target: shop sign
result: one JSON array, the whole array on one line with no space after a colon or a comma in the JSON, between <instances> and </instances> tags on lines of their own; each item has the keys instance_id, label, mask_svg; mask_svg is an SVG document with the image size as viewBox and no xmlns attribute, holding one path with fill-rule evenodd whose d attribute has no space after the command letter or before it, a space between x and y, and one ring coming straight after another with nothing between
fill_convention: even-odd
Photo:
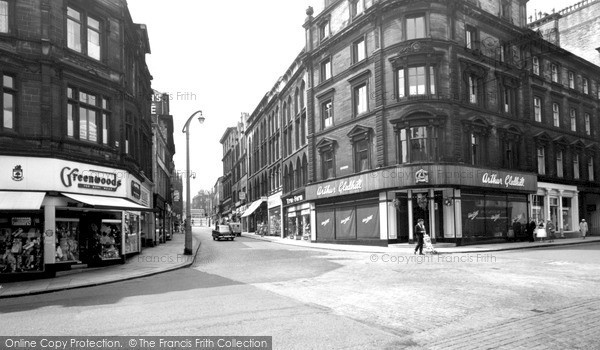
<instances>
[{"instance_id":1,"label":"shop sign","mask_svg":"<svg viewBox=\"0 0 600 350\"><path fill-rule=\"evenodd\" d=\"M301 211L301 215L310 215L310 209L306 209Z\"/></svg>"},{"instance_id":2,"label":"shop sign","mask_svg":"<svg viewBox=\"0 0 600 350\"><path fill-rule=\"evenodd\" d=\"M362 190L363 186L363 182L362 178L355 180L346 180L340 181L338 185L332 184L324 185L317 187L317 197L321 196L332 195L338 193L341 195L345 194L349 192L353 192Z\"/></svg>"},{"instance_id":3,"label":"shop sign","mask_svg":"<svg viewBox=\"0 0 600 350\"><path fill-rule=\"evenodd\" d=\"M305 200L305 194L304 192L292 196L284 197L284 204L286 205L290 205L301 202Z\"/></svg>"},{"instance_id":4,"label":"shop sign","mask_svg":"<svg viewBox=\"0 0 600 350\"><path fill-rule=\"evenodd\" d=\"M131 193L134 198L139 200L141 195L141 188L140 184L132 180L131 183Z\"/></svg>"},{"instance_id":5,"label":"shop sign","mask_svg":"<svg viewBox=\"0 0 600 350\"><path fill-rule=\"evenodd\" d=\"M17 165L13 168L12 175L12 180L17 181L22 181L24 177L23 170L21 165Z\"/></svg>"},{"instance_id":6,"label":"shop sign","mask_svg":"<svg viewBox=\"0 0 600 350\"><path fill-rule=\"evenodd\" d=\"M11 221L12 222L12 226L31 226L32 224L32 218L30 217L13 217Z\"/></svg>"},{"instance_id":7,"label":"shop sign","mask_svg":"<svg viewBox=\"0 0 600 350\"><path fill-rule=\"evenodd\" d=\"M69 167L64 167L61 171L60 178L63 185L68 188L76 184L78 188L93 189L114 192L121 186L121 179L118 179L116 173L112 173L95 170L87 170L81 171L77 168L72 169Z\"/></svg>"},{"instance_id":8,"label":"shop sign","mask_svg":"<svg viewBox=\"0 0 600 350\"><path fill-rule=\"evenodd\" d=\"M149 206L149 200L150 196L149 192L145 189L142 189L141 191L140 200L141 204L142 204L147 207Z\"/></svg>"},{"instance_id":9,"label":"shop sign","mask_svg":"<svg viewBox=\"0 0 600 350\"><path fill-rule=\"evenodd\" d=\"M503 178L496 173L487 173L487 172L482 175L481 182L485 185L492 185L503 186L507 188L512 187L525 187L525 177L516 176L508 174Z\"/></svg>"}]
</instances>

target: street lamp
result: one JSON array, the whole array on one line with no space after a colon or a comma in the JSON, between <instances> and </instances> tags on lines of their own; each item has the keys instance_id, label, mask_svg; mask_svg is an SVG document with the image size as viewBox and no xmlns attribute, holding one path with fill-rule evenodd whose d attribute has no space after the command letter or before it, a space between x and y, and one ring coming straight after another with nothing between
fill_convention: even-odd
<instances>
[{"instance_id":1,"label":"street lamp","mask_svg":"<svg viewBox=\"0 0 600 350\"><path fill-rule=\"evenodd\" d=\"M193 255L192 249L193 245L192 243L191 220L191 214L190 191L190 172L189 137L189 125L194 116L199 114L198 121L202 124L205 119L202 114L201 109L192 114L186 122L184 126L182 132L186 133L186 209L185 240L184 255Z\"/></svg>"}]
</instances>

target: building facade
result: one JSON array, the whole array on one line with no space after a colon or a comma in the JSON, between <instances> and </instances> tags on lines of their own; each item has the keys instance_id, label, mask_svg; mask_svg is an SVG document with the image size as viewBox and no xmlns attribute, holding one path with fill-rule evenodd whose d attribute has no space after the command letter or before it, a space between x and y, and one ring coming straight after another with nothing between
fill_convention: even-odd
<instances>
[{"instance_id":1,"label":"building facade","mask_svg":"<svg viewBox=\"0 0 600 350\"><path fill-rule=\"evenodd\" d=\"M154 227L152 240L151 244L163 243L172 237L176 219L176 214L173 210L173 195L172 174L176 172L173 159L175 152L175 147L173 135L174 130L173 117L170 113L170 108L169 104L170 98L169 94L159 92L154 89L152 97L151 109L153 140L152 148L153 152L153 161L152 161L154 184L153 198L154 206Z\"/></svg>"},{"instance_id":2,"label":"building facade","mask_svg":"<svg viewBox=\"0 0 600 350\"><path fill-rule=\"evenodd\" d=\"M73 265L95 265L124 260L125 256L141 251L142 235L147 234L152 206L152 135L149 105L151 76L145 62L145 55L151 53L145 25L133 23L125 1L54 1L42 0L26 1L2 0L0 5L0 71L3 97L0 110L0 162L2 170L0 178L0 249L5 253L0 262L1 278L15 273L50 274Z\"/></svg>"},{"instance_id":3,"label":"building facade","mask_svg":"<svg viewBox=\"0 0 600 350\"><path fill-rule=\"evenodd\" d=\"M527 26L526 1L510 0L455 1L327 0L323 11L316 15L310 7L304 24L307 45L285 74L259 104L248 120L248 189L250 206L244 215L256 210L257 222L269 224L270 196L280 196L282 236L309 236L311 241L376 245L414 241L414 225L423 218L432 239L460 244L525 239L524 226L532 221L539 225L552 221L561 236L577 235L580 217L594 223L600 212L598 172L600 93L599 67L548 41Z\"/></svg>"}]
</instances>

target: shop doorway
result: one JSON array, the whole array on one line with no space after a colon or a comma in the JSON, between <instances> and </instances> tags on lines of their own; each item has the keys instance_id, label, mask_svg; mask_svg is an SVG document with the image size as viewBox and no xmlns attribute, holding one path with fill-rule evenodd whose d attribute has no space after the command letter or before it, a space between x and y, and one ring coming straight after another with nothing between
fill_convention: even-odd
<instances>
[{"instance_id":1,"label":"shop doorway","mask_svg":"<svg viewBox=\"0 0 600 350\"><path fill-rule=\"evenodd\" d=\"M431 235L431 229L429 226L429 198L428 193L425 192L421 193L413 193L412 204L413 213L412 220L413 226L415 226L419 219L423 219L425 224L426 231Z\"/></svg>"},{"instance_id":2,"label":"shop doorway","mask_svg":"<svg viewBox=\"0 0 600 350\"><path fill-rule=\"evenodd\" d=\"M396 193L396 199L394 204L396 208L397 235L397 239L399 243L405 243L409 242L409 224L408 195L405 193Z\"/></svg>"}]
</instances>

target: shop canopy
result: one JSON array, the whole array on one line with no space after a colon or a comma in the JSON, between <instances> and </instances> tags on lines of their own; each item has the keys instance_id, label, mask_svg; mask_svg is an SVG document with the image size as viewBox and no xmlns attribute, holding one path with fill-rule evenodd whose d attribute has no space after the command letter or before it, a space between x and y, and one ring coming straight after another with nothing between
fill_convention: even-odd
<instances>
[{"instance_id":1,"label":"shop canopy","mask_svg":"<svg viewBox=\"0 0 600 350\"><path fill-rule=\"evenodd\" d=\"M61 194L76 201L96 207L120 209L140 211L144 210L147 211L153 209L142 206L131 201L123 198L113 197L108 197L87 195L66 193Z\"/></svg>"},{"instance_id":2,"label":"shop canopy","mask_svg":"<svg viewBox=\"0 0 600 350\"><path fill-rule=\"evenodd\" d=\"M0 191L0 210L39 210L43 201L45 196L45 192L18 192Z\"/></svg>"},{"instance_id":3,"label":"shop canopy","mask_svg":"<svg viewBox=\"0 0 600 350\"><path fill-rule=\"evenodd\" d=\"M252 214L262 203L266 201L265 199L261 199L252 203L246 210L242 215L242 217L246 217Z\"/></svg>"}]
</instances>

